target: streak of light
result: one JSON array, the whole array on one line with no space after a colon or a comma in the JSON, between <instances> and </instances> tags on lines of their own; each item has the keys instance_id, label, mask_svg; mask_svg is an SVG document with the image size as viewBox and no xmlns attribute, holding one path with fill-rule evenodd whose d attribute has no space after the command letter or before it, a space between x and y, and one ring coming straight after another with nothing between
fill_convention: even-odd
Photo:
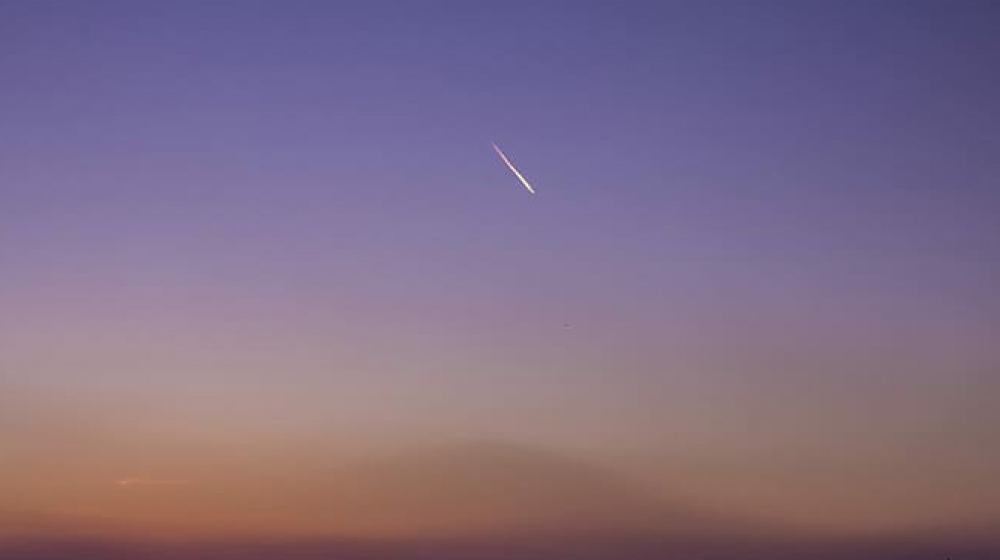
<instances>
[{"instance_id":1,"label":"streak of light","mask_svg":"<svg viewBox=\"0 0 1000 560\"><path fill-rule=\"evenodd\" d=\"M494 143L492 145L498 155L506 165L515 175L521 183L530 193L535 194L535 190L520 172L516 168L500 148Z\"/></svg>"}]
</instances>

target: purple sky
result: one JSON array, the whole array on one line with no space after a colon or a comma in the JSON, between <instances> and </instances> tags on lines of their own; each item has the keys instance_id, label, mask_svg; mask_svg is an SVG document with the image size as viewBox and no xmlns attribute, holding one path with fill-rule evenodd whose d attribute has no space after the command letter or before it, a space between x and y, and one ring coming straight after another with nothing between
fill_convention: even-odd
<instances>
[{"instance_id":1,"label":"purple sky","mask_svg":"<svg viewBox=\"0 0 1000 560\"><path fill-rule=\"evenodd\" d=\"M685 485L698 503L752 517L803 519L822 530L859 530L850 520L887 530L918 527L961 532L1000 520L996 485L1000 382L1000 219L1000 11L992 2L238 2L0 2L0 409L0 439L31 441L0 474L0 489L21 488L20 509L51 514L58 499L31 476L76 459L66 442L100 440L105 455L90 462L99 475L189 480L209 467L181 451L170 472L148 472L162 457L109 441L245 443L261 451L277 441L324 441L324 454L359 456L486 435L573 452L617 467L657 489ZM108 507L76 472L64 490L94 518ZM499 144L539 192L531 197L496 157L489 143Z\"/></svg>"}]
</instances>

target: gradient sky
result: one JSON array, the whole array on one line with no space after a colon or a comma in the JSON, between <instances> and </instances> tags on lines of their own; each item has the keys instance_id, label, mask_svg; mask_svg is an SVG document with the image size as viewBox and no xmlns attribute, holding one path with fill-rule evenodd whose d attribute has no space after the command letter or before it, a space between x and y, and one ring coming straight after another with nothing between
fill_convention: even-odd
<instances>
[{"instance_id":1,"label":"gradient sky","mask_svg":"<svg viewBox=\"0 0 1000 560\"><path fill-rule=\"evenodd\" d=\"M719 524L833 534L924 532L983 536L1000 525L1000 347L1000 104L1000 10L991 2L220 2L0 2L0 527L0 537L44 534L217 535L415 535L541 530L659 531ZM501 146L539 192L530 196L497 158L490 142ZM186 483L122 487L113 482L130 477ZM480 495L479 476L503 491Z\"/></svg>"}]
</instances>

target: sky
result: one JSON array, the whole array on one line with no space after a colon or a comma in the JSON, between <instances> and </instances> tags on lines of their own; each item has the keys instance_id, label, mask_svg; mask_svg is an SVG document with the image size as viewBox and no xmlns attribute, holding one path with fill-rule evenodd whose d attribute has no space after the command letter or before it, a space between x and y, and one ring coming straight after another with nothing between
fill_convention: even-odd
<instances>
[{"instance_id":1,"label":"sky","mask_svg":"<svg viewBox=\"0 0 1000 560\"><path fill-rule=\"evenodd\" d=\"M832 539L928 536L972 542L996 535L1000 522L1000 351L994 342L1000 329L1000 105L1000 10L991 2L493 2L89 2L0 0L0 541L78 537L186 540L201 538L517 538L540 535L764 535ZM538 192L529 194L493 151L500 146Z\"/></svg>"}]
</instances>

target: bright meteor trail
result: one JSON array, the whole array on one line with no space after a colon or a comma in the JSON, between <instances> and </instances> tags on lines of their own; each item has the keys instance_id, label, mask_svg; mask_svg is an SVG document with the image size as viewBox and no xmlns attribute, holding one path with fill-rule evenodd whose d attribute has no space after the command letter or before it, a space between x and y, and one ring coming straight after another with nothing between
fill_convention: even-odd
<instances>
[{"instance_id":1,"label":"bright meteor trail","mask_svg":"<svg viewBox=\"0 0 1000 560\"><path fill-rule=\"evenodd\" d=\"M121 486L171 486L187 484L187 481L181 480L160 480L132 477L117 481L115 483Z\"/></svg>"},{"instance_id":2,"label":"bright meteor trail","mask_svg":"<svg viewBox=\"0 0 1000 560\"><path fill-rule=\"evenodd\" d=\"M535 190L524 177L515 167L499 147L494 142L492 145L498 155L507 166L515 175L522 184L530 193L535 194Z\"/></svg>"}]
</instances>

